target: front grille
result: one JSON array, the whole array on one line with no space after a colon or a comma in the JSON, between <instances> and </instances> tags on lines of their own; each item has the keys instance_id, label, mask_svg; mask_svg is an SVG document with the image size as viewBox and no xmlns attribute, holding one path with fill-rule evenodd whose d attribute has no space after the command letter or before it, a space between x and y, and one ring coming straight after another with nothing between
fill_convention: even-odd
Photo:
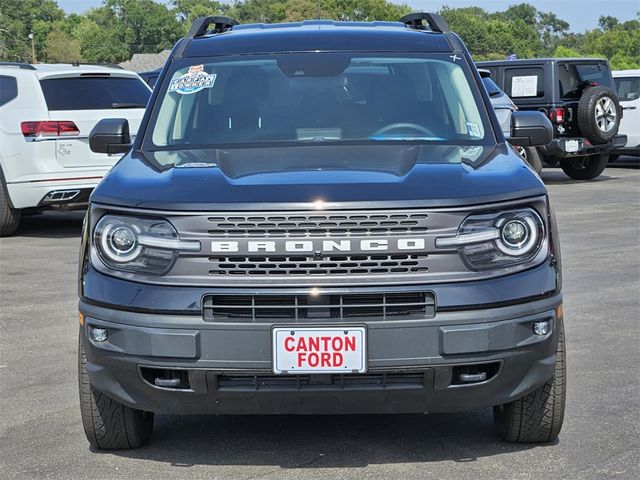
<instances>
[{"instance_id":1,"label":"front grille","mask_svg":"<svg viewBox=\"0 0 640 480\"><path fill-rule=\"evenodd\" d=\"M277 237L326 237L349 236L357 237L410 234L423 233L427 231L427 213L377 213L321 214L246 215L208 216L209 234L219 237L256 237L260 238Z\"/></svg>"},{"instance_id":2,"label":"front grille","mask_svg":"<svg viewBox=\"0 0 640 480\"><path fill-rule=\"evenodd\" d=\"M409 254L393 254L391 255L331 255L320 259L304 256L243 256L209 257L212 267L208 273L213 276L226 275L351 275L417 273L425 273L429 270L426 265L427 255Z\"/></svg>"},{"instance_id":3,"label":"front grille","mask_svg":"<svg viewBox=\"0 0 640 480\"><path fill-rule=\"evenodd\" d=\"M220 375L216 376L217 389L221 391L291 390L319 390L328 389L333 390L338 389L342 390L410 388L423 388L425 381L425 371L418 372L363 374L289 375Z\"/></svg>"},{"instance_id":4,"label":"front grille","mask_svg":"<svg viewBox=\"0 0 640 480\"><path fill-rule=\"evenodd\" d=\"M206 296L203 303L205 321L228 320L236 319L240 320L267 321L273 320L336 319L366 317L386 318L431 317L435 314L435 300L433 294L428 292L392 292L390 293L332 293L313 295L219 295L215 294Z\"/></svg>"}]
</instances>

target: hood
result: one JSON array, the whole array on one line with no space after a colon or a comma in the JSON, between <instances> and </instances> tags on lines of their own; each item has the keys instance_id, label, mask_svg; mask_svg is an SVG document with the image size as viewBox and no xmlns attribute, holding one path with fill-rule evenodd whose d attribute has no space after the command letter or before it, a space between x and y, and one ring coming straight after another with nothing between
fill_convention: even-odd
<instances>
[{"instance_id":1,"label":"hood","mask_svg":"<svg viewBox=\"0 0 640 480\"><path fill-rule=\"evenodd\" d=\"M339 208L346 203L352 208L362 208L382 204L387 207L438 206L457 206L496 202L546 194L546 190L541 180L507 144L488 147L466 147L446 145L370 145L309 145L286 148L255 148L188 150L156 152L131 152L119 161L93 192L91 202L120 206L168 210L302 209L312 207L322 201L326 208Z\"/></svg>"}]
</instances>

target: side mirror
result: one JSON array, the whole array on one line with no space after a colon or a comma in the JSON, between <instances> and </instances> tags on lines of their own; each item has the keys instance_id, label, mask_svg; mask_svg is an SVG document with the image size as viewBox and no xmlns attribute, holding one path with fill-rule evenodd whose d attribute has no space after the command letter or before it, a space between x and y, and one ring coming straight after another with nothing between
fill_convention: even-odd
<instances>
[{"instance_id":1,"label":"side mirror","mask_svg":"<svg viewBox=\"0 0 640 480\"><path fill-rule=\"evenodd\" d=\"M131 138L129 128L128 120L121 118L110 118L99 121L91 131L89 135L89 145L92 152L99 153L115 154L127 152L131 147Z\"/></svg>"},{"instance_id":2,"label":"side mirror","mask_svg":"<svg viewBox=\"0 0 640 480\"><path fill-rule=\"evenodd\" d=\"M553 127L551 123L542 112L534 111L517 111L512 113L511 122L511 136L507 139L511 144L521 146L536 146L549 144L553 138Z\"/></svg>"}]
</instances>

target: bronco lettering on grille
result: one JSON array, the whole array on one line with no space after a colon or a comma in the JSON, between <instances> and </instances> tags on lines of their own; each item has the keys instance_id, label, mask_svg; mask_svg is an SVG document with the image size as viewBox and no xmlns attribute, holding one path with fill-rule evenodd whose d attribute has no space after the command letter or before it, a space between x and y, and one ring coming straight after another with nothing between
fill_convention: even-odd
<instances>
[{"instance_id":1,"label":"bronco lettering on grille","mask_svg":"<svg viewBox=\"0 0 640 480\"><path fill-rule=\"evenodd\" d=\"M349 252L406 251L424 251L426 246L424 238L415 237L411 238L373 239L343 240L324 240L316 239L294 240L247 240L211 241L211 253L258 253L262 252L271 253L282 252L280 253Z\"/></svg>"}]
</instances>

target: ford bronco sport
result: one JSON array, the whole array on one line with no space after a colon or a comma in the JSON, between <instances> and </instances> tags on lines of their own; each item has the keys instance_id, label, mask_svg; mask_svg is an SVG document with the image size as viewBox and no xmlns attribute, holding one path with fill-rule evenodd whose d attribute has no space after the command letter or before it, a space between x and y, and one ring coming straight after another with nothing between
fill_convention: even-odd
<instances>
[{"instance_id":1,"label":"ford bronco sport","mask_svg":"<svg viewBox=\"0 0 640 480\"><path fill-rule=\"evenodd\" d=\"M143 445L151 435L154 414L310 414L441 412L493 408L498 432L506 441L545 442L558 436L564 416L565 378L560 251L553 213L542 181L505 141L485 88L463 43L436 14L412 14L397 22L350 23L319 21L272 25L240 25L226 17L198 18L185 38L178 41L162 71L133 145L126 120L106 119L95 126L89 138L94 151L127 152L93 192L84 226L79 271L79 372L81 411L86 434L93 448L129 448ZM551 122L539 112L513 112L510 140L519 145L544 144L551 140Z\"/></svg>"},{"instance_id":2,"label":"ford bronco sport","mask_svg":"<svg viewBox=\"0 0 640 480\"><path fill-rule=\"evenodd\" d=\"M537 147L546 164L559 165L570 178L581 180L588 180L598 177L606 168L611 150L625 145L627 136L618 134L622 110L617 97L609 65L607 59L579 58L542 58L524 60L479 62L478 67L489 69L492 78L512 99L520 110L536 110L545 113L554 125L554 140L547 145Z\"/></svg>"}]
</instances>

